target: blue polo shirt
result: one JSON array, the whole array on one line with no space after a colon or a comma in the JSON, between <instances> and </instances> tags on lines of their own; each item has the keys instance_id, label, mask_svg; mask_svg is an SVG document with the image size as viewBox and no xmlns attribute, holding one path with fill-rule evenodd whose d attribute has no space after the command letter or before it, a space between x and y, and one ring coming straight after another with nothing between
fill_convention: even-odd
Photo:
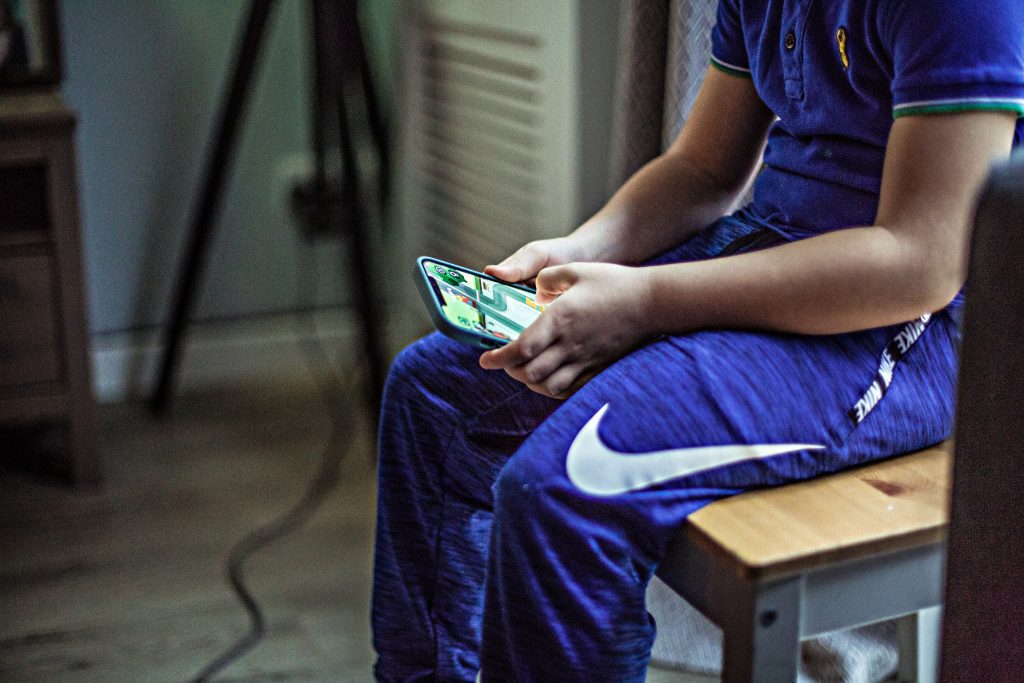
<instances>
[{"instance_id":1,"label":"blue polo shirt","mask_svg":"<svg viewBox=\"0 0 1024 683\"><path fill-rule=\"evenodd\" d=\"M769 223L797 237L849 226L873 224L877 210L885 149L894 116L977 110L1006 110L1024 117L1024 0L720 0L716 25L712 35L712 65L731 74L751 77L761 99L779 118L770 129L764 167L755 184L752 212ZM1024 131L1024 119L1018 119L1017 143Z\"/></svg>"}]
</instances>

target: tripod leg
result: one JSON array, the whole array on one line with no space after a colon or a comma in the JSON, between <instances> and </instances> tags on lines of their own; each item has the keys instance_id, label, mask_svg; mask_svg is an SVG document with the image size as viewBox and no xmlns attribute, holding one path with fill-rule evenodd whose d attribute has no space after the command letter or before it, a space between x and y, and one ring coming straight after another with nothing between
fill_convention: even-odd
<instances>
[{"instance_id":1,"label":"tripod leg","mask_svg":"<svg viewBox=\"0 0 1024 683\"><path fill-rule=\"evenodd\" d=\"M376 146L379 162L378 180L379 184L379 203L382 209L386 206L390 192L390 168L389 149L386 125L379 104L368 59L365 43L357 16L352 17L352 34L358 50L360 81L362 86L363 97L366 107L368 124Z\"/></svg>"},{"instance_id":2,"label":"tripod leg","mask_svg":"<svg viewBox=\"0 0 1024 683\"><path fill-rule=\"evenodd\" d=\"M242 119L265 29L274 0L252 0L245 31L238 49L228 93L222 103L213 139L213 148L204 170L202 192L193 217L190 236L172 304L172 316L164 337L164 350L156 387L150 401L150 408L154 414L162 414L167 407L179 358L181 337L187 326L217 214L221 204L223 184L234 149L239 125Z\"/></svg>"},{"instance_id":3,"label":"tripod leg","mask_svg":"<svg viewBox=\"0 0 1024 683\"><path fill-rule=\"evenodd\" d=\"M358 76L358 48L360 43L351 36L355 28L355 4L353 0L342 2L327 2L324 7L331 45L325 50L322 76L333 91L333 102L336 106L343 179L341 207L350 212L347 223L351 228L351 278L362 325L363 341L369 373L366 385L368 403L375 421L379 415L381 397L387 369L382 321L384 312L374 281L374 256L365 210L360 193L358 168L345 96L345 84Z\"/></svg>"},{"instance_id":4,"label":"tripod leg","mask_svg":"<svg viewBox=\"0 0 1024 683\"><path fill-rule=\"evenodd\" d=\"M325 5L328 0L312 0L311 5L312 33L314 38L313 57L314 62L312 92L312 128L314 159L313 195L316 199L319 208L315 232L322 232L330 222L330 218L324 211L328 188L327 169L326 171L328 142L327 127L333 123L332 118L329 113L331 96L333 91L324 77L326 50L331 45Z\"/></svg>"}]
</instances>

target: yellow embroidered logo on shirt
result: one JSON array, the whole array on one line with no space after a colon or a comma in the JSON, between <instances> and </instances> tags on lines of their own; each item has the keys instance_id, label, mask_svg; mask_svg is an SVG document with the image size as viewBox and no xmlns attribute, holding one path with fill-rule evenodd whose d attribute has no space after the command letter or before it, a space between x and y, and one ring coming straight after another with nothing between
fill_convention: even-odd
<instances>
[{"instance_id":1,"label":"yellow embroidered logo on shirt","mask_svg":"<svg viewBox=\"0 0 1024 683\"><path fill-rule=\"evenodd\" d=\"M849 68L849 61L846 49L847 36L845 27L840 27L836 33L836 37L839 49L840 56L845 70Z\"/></svg>"}]
</instances>

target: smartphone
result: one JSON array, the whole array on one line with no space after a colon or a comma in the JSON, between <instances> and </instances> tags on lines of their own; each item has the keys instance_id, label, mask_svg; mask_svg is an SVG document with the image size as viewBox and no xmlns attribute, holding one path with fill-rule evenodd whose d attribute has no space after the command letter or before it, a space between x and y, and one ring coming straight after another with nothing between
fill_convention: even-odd
<instances>
[{"instance_id":1,"label":"smartphone","mask_svg":"<svg viewBox=\"0 0 1024 683\"><path fill-rule=\"evenodd\" d=\"M497 348L513 340L543 312L544 307L536 302L536 291L525 286L504 282L488 275L435 258L424 256L417 259L416 282L434 323L441 332L456 340L483 349Z\"/></svg>"}]
</instances>

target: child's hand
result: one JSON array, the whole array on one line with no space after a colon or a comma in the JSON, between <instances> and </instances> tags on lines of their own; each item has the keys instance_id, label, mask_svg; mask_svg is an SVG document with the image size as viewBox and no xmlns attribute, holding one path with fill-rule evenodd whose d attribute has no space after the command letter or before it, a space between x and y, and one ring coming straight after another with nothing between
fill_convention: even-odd
<instances>
[{"instance_id":1,"label":"child's hand","mask_svg":"<svg viewBox=\"0 0 1024 683\"><path fill-rule=\"evenodd\" d=\"M549 304L545 312L514 341L504 347L481 354L480 365L486 369L501 369L539 393L564 399L592 376L648 339L656 331L645 313L649 287L646 269L596 263L572 263L542 269L537 275L538 303Z\"/></svg>"},{"instance_id":2,"label":"child's hand","mask_svg":"<svg viewBox=\"0 0 1024 683\"><path fill-rule=\"evenodd\" d=\"M587 260L582 248L572 237L561 237L557 238L540 240L528 243L498 264L485 266L484 273L508 282L524 283L534 287L534 280L539 272L547 267L578 261Z\"/></svg>"}]
</instances>

